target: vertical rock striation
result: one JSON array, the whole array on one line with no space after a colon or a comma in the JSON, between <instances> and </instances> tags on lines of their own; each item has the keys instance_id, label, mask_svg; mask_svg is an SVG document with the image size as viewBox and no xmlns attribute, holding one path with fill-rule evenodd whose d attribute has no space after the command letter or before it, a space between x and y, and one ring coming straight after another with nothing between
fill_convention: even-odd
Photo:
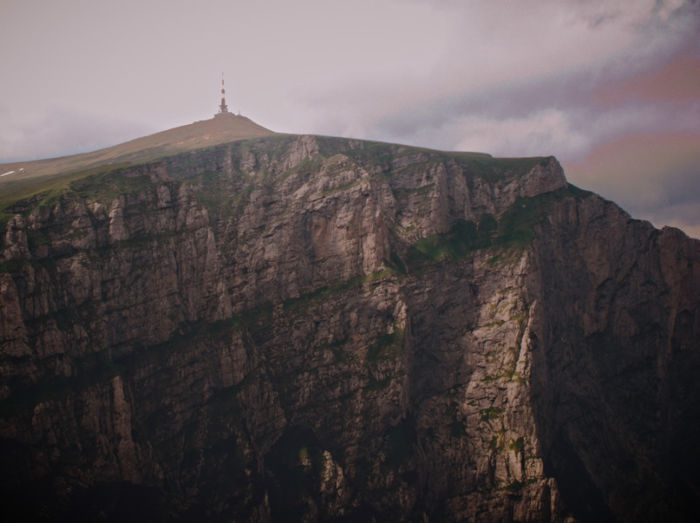
<instances>
[{"instance_id":1,"label":"vertical rock striation","mask_svg":"<svg viewBox=\"0 0 700 523\"><path fill-rule=\"evenodd\" d=\"M631 218L613 204L568 185L555 158L499 159L476 153L447 153L344 139L278 135L169 157L155 163L104 171L75 181L59 195L15 203L0 246L0 484L7 509L30 520L94 517L105 519L247 521L287 520L560 521L573 518L585 521L690 520L697 509L700 397L696 377L700 367L700 243L673 229L658 230Z\"/></svg>"}]
</instances>

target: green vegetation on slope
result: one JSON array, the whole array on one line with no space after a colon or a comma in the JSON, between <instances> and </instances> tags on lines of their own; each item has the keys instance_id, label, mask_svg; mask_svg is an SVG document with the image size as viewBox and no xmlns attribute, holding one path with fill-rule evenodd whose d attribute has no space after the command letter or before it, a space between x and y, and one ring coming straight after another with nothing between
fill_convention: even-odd
<instances>
[{"instance_id":1,"label":"green vegetation on slope","mask_svg":"<svg viewBox=\"0 0 700 523\"><path fill-rule=\"evenodd\" d=\"M426 265L445 260L462 258L469 253L477 250L491 247L512 248L524 248L531 242L535 234L534 227L548 212L554 202L567 196L585 197L588 193L572 186L530 198L518 198L498 221L490 214L483 214L478 224L472 221L457 220L447 233L432 235L422 238L409 248L404 260L409 270L418 270Z\"/></svg>"},{"instance_id":2,"label":"green vegetation on slope","mask_svg":"<svg viewBox=\"0 0 700 523\"><path fill-rule=\"evenodd\" d=\"M253 122L247 118L230 114L196 122L132 140L115 146L86 153L34 161L16 162L0 165L1 172L22 169L22 173L0 178L0 188L16 180L38 178L62 174L80 172L96 167L123 163L140 164L176 154L235 141L275 135L275 133Z\"/></svg>"},{"instance_id":3,"label":"green vegetation on slope","mask_svg":"<svg viewBox=\"0 0 700 523\"><path fill-rule=\"evenodd\" d=\"M317 137L320 155L328 157L341 153L362 164L370 163L381 168L385 171L391 170L397 159L406 155L411 155L415 156L424 155L426 163L446 161L453 161L464 168L466 172L482 177L489 181L493 181L526 173L539 163L549 160L545 157L501 158L491 156L486 153L475 152L443 151L433 149L374 141L364 140L348 140L329 137ZM349 143L353 144L348 148Z\"/></svg>"},{"instance_id":4,"label":"green vegetation on slope","mask_svg":"<svg viewBox=\"0 0 700 523\"><path fill-rule=\"evenodd\" d=\"M392 333L380 335L373 344L368 347L367 354L367 362L377 362L394 356L400 352L403 343L404 333L403 329L396 327Z\"/></svg>"},{"instance_id":5,"label":"green vegetation on slope","mask_svg":"<svg viewBox=\"0 0 700 523\"><path fill-rule=\"evenodd\" d=\"M25 210L39 202L48 203L70 187L74 187L80 196L91 197L92 193L106 197L123 194L134 181L123 182L105 177L112 172L124 177L127 169L177 155L179 166L174 166L172 175L190 168L196 172L200 165L188 165L187 152L231 143L233 155L240 158L252 151L269 162L277 161L297 136L275 134L244 118L232 116L228 118L208 120L176 128L95 152L52 159L29 162L16 162L1 167L8 170L26 167L23 174L0 178L0 223L5 223L11 214ZM342 153L364 166L371 166L390 176L396 171L395 160L408 155L414 156L420 165L422 154L426 166L445 161L455 161L469 173L489 179L524 174L543 158L494 158L487 154L466 152L446 152L386 143L327 137L315 137L319 146L319 157L314 161L303 162L282 175L317 165L324 159ZM201 160L199 155L190 159L196 163ZM108 187L99 185L109 180ZM73 182L87 180L79 184Z\"/></svg>"},{"instance_id":6,"label":"green vegetation on slope","mask_svg":"<svg viewBox=\"0 0 700 523\"><path fill-rule=\"evenodd\" d=\"M171 129L93 152L43 160L8 163L0 166L0 172L16 170L17 174L0 177L0 222L5 222L7 218L2 216L3 212L17 202L35 197L42 199L59 194L74 181L131 165L138 165L186 152L232 142L276 135L276 134L244 117L231 114L210 119Z\"/></svg>"}]
</instances>

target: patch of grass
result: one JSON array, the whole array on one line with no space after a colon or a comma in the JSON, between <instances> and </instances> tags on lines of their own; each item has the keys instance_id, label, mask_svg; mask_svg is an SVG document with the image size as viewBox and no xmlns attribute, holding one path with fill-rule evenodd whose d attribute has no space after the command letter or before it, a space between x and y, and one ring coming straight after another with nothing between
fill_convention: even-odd
<instances>
[{"instance_id":1,"label":"patch of grass","mask_svg":"<svg viewBox=\"0 0 700 523\"><path fill-rule=\"evenodd\" d=\"M360 185L366 179L358 179L338 186L330 189L325 190L317 194L317 196L323 197L350 189Z\"/></svg>"},{"instance_id":2,"label":"patch of grass","mask_svg":"<svg viewBox=\"0 0 700 523\"><path fill-rule=\"evenodd\" d=\"M406 195L411 194L421 194L429 192L433 190L435 185L436 184L432 183L424 186L412 188L404 188L396 189L392 190L395 197L399 198Z\"/></svg>"},{"instance_id":3,"label":"patch of grass","mask_svg":"<svg viewBox=\"0 0 700 523\"><path fill-rule=\"evenodd\" d=\"M529 198L518 198L502 216L499 223L497 240L496 244L500 245L522 247L527 246L534 237L534 226L539 221L549 212L553 203L571 194L567 187L559 190Z\"/></svg>"},{"instance_id":4,"label":"patch of grass","mask_svg":"<svg viewBox=\"0 0 700 523\"><path fill-rule=\"evenodd\" d=\"M504 255L505 254L501 252L493 256L487 260L487 264L491 265L495 265L504 260L505 259Z\"/></svg>"},{"instance_id":5,"label":"patch of grass","mask_svg":"<svg viewBox=\"0 0 700 523\"><path fill-rule=\"evenodd\" d=\"M524 446L524 441L523 437L521 437L511 442L509 448L517 454L521 454L523 452Z\"/></svg>"},{"instance_id":6,"label":"patch of grass","mask_svg":"<svg viewBox=\"0 0 700 523\"><path fill-rule=\"evenodd\" d=\"M99 174L105 174L125 167L129 164L114 164L73 172L27 178L20 178L4 183L0 192L0 214L10 215L27 211L37 204L47 204L53 201L65 191L73 182Z\"/></svg>"},{"instance_id":7,"label":"patch of grass","mask_svg":"<svg viewBox=\"0 0 700 523\"><path fill-rule=\"evenodd\" d=\"M341 139L318 137L319 144L323 154L331 155L338 152L343 153L361 165L370 165L377 167L390 178L396 171L394 165L407 155L415 156L414 162L399 169L413 168L419 165L426 169L439 163L455 162L461 166L469 176L477 176L490 181L495 181L524 175L537 165L551 161L550 157L508 158L495 158L488 154L475 152L454 152L415 147L410 147L389 143L365 141L355 143L355 147L348 148L348 142ZM412 192L418 192L430 190L426 188L409 189L399 189L394 193L398 196Z\"/></svg>"},{"instance_id":8,"label":"patch of grass","mask_svg":"<svg viewBox=\"0 0 700 523\"><path fill-rule=\"evenodd\" d=\"M388 359L400 351L403 342L404 330L396 327L392 333L382 335L377 338L373 344L368 347L367 354L367 361L372 363Z\"/></svg>"},{"instance_id":9,"label":"patch of grass","mask_svg":"<svg viewBox=\"0 0 700 523\"><path fill-rule=\"evenodd\" d=\"M407 271L406 266L401 258L396 251L392 248L390 255L390 259L388 260L385 259L384 262L388 270L392 271L395 275L406 275Z\"/></svg>"},{"instance_id":10,"label":"patch of grass","mask_svg":"<svg viewBox=\"0 0 700 523\"><path fill-rule=\"evenodd\" d=\"M311 174L319 171L326 160L326 158L320 154L315 155L305 159L278 175L274 177L276 183L282 182L290 177L300 173L305 174Z\"/></svg>"},{"instance_id":11,"label":"patch of grass","mask_svg":"<svg viewBox=\"0 0 700 523\"><path fill-rule=\"evenodd\" d=\"M245 147L274 159L284 148L284 143L293 140L294 136L274 135L263 138L229 135L225 141L240 140L236 142L220 145L219 141L170 147L167 143L138 150L131 150L137 141L143 146L150 143L160 135L178 136L190 126L184 126L180 131L176 129L103 150L76 156L30 162L38 172L43 173L2 181L0 193L0 225L4 226L13 214L27 212L38 205L49 205L67 191L74 191L76 195L100 201L108 200L122 193L136 191L143 187L163 182L152 182L147 174L134 176L134 169L164 161L169 165L169 175L181 179L192 176L192 170L200 169L203 161L213 159L217 153L230 149L235 153L241 154ZM196 153L182 151L190 148L197 149ZM117 151L129 153L120 156ZM103 164L90 167L96 163Z\"/></svg>"},{"instance_id":12,"label":"patch of grass","mask_svg":"<svg viewBox=\"0 0 700 523\"><path fill-rule=\"evenodd\" d=\"M242 180L231 180L224 177L219 173L204 173L194 184L197 201L207 210L210 224L214 225L218 219L234 218L240 216L248 203L252 192L256 189L256 185L253 181L244 185Z\"/></svg>"},{"instance_id":13,"label":"patch of grass","mask_svg":"<svg viewBox=\"0 0 700 523\"><path fill-rule=\"evenodd\" d=\"M504 446L504 436L503 431L500 431L496 434L494 434L489 442L489 450L493 453L502 450Z\"/></svg>"},{"instance_id":14,"label":"patch of grass","mask_svg":"<svg viewBox=\"0 0 700 523\"><path fill-rule=\"evenodd\" d=\"M586 198L594 194L593 192L582 189L572 184L567 183L567 187L569 194L570 194L578 199Z\"/></svg>"},{"instance_id":15,"label":"patch of grass","mask_svg":"<svg viewBox=\"0 0 700 523\"><path fill-rule=\"evenodd\" d=\"M503 409L499 407L488 407L488 408L480 410L480 417L481 421L485 421L487 422L501 417L503 413Z\"/></svg>"},{"instance_id":16,"label":"patch of grass","mask_svg":"<svg viewBox=\"0 0 700 523\"><path fill-rule=\"evenodd\" d=\"M487 375L481 380L485 383L489 383L500 380L505 379L509 381L513 381L519 383L524 383L525 381L515 369L510 370L502 372L498 374L492 375Z\"/></svg>"},{"instance_id":17,"label":"patch of grass","mask_svg":"<svg viewBox=\"0 0 700 523\"><path fill-rule=\"evenodd\" d=\"M379 281L386 279L395 275L401 274L401 272L392 265L394 264L387 264L387 266L384 270L380 271L376 271L366 276L363 280L363 282L368 283Z\"/></svg>"},{"instance_id":18,"label":"patch of grass","mask_svg":"<svg viewBox=\"0 0 700 523\"><path fill-rule=\"evenodd\" d=\"M357 277L349 280L332 285L319 288L313 291L300 296L296 298L291 298L284 301L283 307L286 312L294 313L298 313L303 311L313 303L323 298L348 291L361 285L366 278Z\"/></svg>"},{"instance_id":19,"label":"patch of grass","mask_svg":"<svg viewBox=\"0 0 700 523\"><path fill-rule=\"evenodd\" d=\"M406 263L410 270L418 270L427 265L445 260L460 258L476 250L492 247L510 249L527 247L534 237L534 225L545 216L554 202L570 194L569 189L565 188L560 190L530 198L519 198L501 217L499 222L493 215L485 214L481 216L478 225L474 221L457 220L447 233L433 235L422 238L409 248L406 255ZM509 258L505 252L499 252L488 260L489 265Z\"/></svg>"},{"instance_id":20,"label":"patch of grass","mask_svg":"<svg viewBox=\"0 0 700 523\"><path fill-rule=\"evenodd\" d=\"M481 221L484 225L480 228L474 221L459 220L455 222L447 233L428 236L421 239L408 249L406 256L406 262L410 270L416 270L427 264L448 259L458 259L475 250L487 247L492 243L492 233L494 229L492 222L496 220L489 214L490 218L483 216Z\"/></svg>"},{"instance_id":21,"label":"patch of grass","mask_svg":"<svg viewBox=\"0 0 700 523\"><path fill-rule=\"evenodd\" d=\"M74 181L69 186L71 192L82 198L107 203L123 194L140 192L155 187L159 182L153 182L149 174L139 167L133 167L129 169L111 169L107 171L100 171Z\"/></svg>"},{"instance_id":22,"label":"patch of grass","mask_svg":"<svg viewBox=\"0 0 700 523\"><path fill-rule=\"evenodd\" d=\"M534 237L534 233L532 226L535 220L540 214L540 209L528 199L518 199L502 217L499 232L499 243L512 246L523 247L529 244Z\"/></svg>"},{"instance_id":23,"label":"patch of grass","mask_svg":"<svg viewBox=\"0 0 700 523\"><path fill-rule=\"evenodd\" d=\"M366 141L362 141L358 148L343 152L350 158L360 163L376 165L386 171L390 170L392 161L396 159L397 152L399 148L397 145L379 142Z\"/></svg>"},{"instance_id":24,"label":"patch of grass","mask_svg":"<svg viewBox=\"0 0 700 523\"><path fill-rule=\"evenodd\" d=\"M515 177L524 175L539 164L543 164L549 160L549 158L543 157L503 158L497 158L486 155L477 155L473 153L467 154L468 155L457 153L452 156L464 168L466 172L480 177L490 181L497 181L511 177Z\"/></svg>"}]
</instances>

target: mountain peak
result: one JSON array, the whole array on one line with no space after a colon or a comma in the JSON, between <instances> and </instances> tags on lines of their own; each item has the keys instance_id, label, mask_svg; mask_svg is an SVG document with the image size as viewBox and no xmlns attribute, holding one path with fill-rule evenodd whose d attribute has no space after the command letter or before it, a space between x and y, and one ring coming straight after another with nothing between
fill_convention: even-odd
<instances>
[{"instance_id":1,"label":"mountain peak","mask_svg":"<svg viewBox=\"0 0 700 523\"><path fill-rule=\"evenodd\" d=\"M218 113L213 118L174 128L140 138L103 150L111 156L116 154L129 160L148 160L153 158L201 148L237 140L255 138L272 135L274 132L254 122L246 117L229 113Z\"/></svg>"},{"instance_id":2,"label":"mountain peak","mask_svg":"<svg viewBox=\"0 0 700 523\"><path fill-rule=\"evenodd\" d=\"M254 122L247 117L226 112L217 114L211 119L199 121L128 141L114 146L90 152L61 157L38 160L14 162L0 165L0 185L5 193L20 191L26 193L26 188L55 175L83 171L105 165L142 163L175 154L235 141L274 135L274 132Z\"/></svg>"},{"instance_id":3,"label":"mountain peak","mask_svg":"<svg viewBox=\"0 0 700 523\"><path fill-rule=\"evenodd\" d=\"M55 174L98 166L109 163L131 163L150 160L160 157L237 140L273 135L274 132L254 122L247 117L230 113L218 113L212 118L177 127L135 139L113 146L86 153L47 159L3 164L3 170L23 169L24 176Z\"/></svg>"}]
</instances>

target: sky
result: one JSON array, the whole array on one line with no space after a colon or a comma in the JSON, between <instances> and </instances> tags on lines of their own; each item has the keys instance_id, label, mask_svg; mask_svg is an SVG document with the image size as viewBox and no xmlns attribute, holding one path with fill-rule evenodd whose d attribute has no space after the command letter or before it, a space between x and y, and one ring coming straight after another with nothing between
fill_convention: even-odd
<instances>
[{"instance_id":1,"label":"sky","mask_svg":"<svg viewBox=\"0 0 700 523\"><path fill-rule=\"evenodd\" d=\"M304 0L119 0L0 0L0 163L85 152L213 116L219 104L219 82L224 72L229 109L278 132L322 134L395 142L447 150L481 151L498 156L557 156L570 182L617 202L634 217L681 228L689 235L700 238L700 0Z\"/></svg>"}]
</instances>

